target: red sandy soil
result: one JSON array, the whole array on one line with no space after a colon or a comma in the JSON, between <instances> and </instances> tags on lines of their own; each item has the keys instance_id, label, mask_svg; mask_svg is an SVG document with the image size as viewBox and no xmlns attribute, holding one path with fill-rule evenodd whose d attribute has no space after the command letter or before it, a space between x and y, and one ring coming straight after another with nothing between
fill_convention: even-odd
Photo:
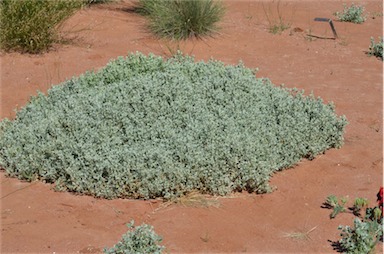
<instances>
[{"instance_id":1,"label":"red sandy soil","mask_svg":"<svg viewBox=\"0 0 384 254\"><path fill-rule=\"evenodd\" d=\"M303 161L293 168L275 174L270 182L277 188L273 193L261 195L238 193L228 197L214 198L215 204L207 207L196 205L166 204L159 200L104 200L86 196L55 192L50 185L39 182L29 183L6 177L5 171L0 172L1 188L1 253L100 253L104 247L112 247L127 230L126 224L133 218L137 225L144 223L153 225L157 233L162 236L168 253L336 253L330 243L339 239L338 225L352 225L353 215L345 213L338 215L334 220L329 219L330 210L320 208L327 196L331 195L368 198L371 205L375 205L377 192L382 184L383 152L383 83L382 60L365 55L370 43L370 37L382 36L383 23L383 5L381 0L358 2L366 7L367 21L362 24L334 22L340 39L334 40L325 38L334 37L327 22L313 22L314 17L332 18L334 12L343 10L343 1L280 1L281 18L292 26L281 34L270 34L267 27L278 19L276 2L246 1L225 1L227 12L221 24L222 29L215 37L178 43L157 39L145 29L146 20L132 12L132 2L127 1L95 6L80 11L66 23L65 28L69 36L76 38L72 44L55 46L49 53L38 55L11 53L1 53L1 108L0 119L15 117L14 109L25 105L31 96L71 77L103 66L111 59L136 51L168 57L178 49L199 59L207 60L212 57L229 64L235 64L242 60L247 67L259 68L258 77L269 77L276 85L283 83L288 87L298 87L323 98L325 102L334 101L338 115L346 115L349 122L345 135L345 145L340 149L333 149L311 161ZM380 243L376 251L382 252Z\"/></svg>"}]
</instances>

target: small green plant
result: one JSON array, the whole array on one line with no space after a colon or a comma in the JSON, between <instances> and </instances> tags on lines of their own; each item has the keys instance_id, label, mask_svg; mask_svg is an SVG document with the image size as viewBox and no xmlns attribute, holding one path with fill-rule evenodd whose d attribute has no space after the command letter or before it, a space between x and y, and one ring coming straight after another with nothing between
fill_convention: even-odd
<instances>
[{"instance_id":1,"label":"small green plant","mask_svg":"<svg viewBox=\"0 0 384 254\"><path fill-rule=\"evenodd\" d=\"M374 252L376 245L382 236L383 227L382 223L382 219L379 221L366 218L362 220L358 218L355 218L353 227L347 226L339 226L338 229L341 230L341 237L342 237L339 241L340 247L343 252L350 254L375 253Z\"/></svg>"},{"instance_id":2,"label":"small green plant","mask_svg":"<svg viewBox=\"0 0 384 254\"><path fill-rule=\"evenodd\" d=\"M273 34L279 34L283 32L285 30L290 28L290 24L286 24L282 22L281 22L277 24L275 24L269 27L269 32Z\"/></svg>"},{"instance_id":3,"label":"small green plant","mask_svg":"<svg viewBox=\"0 0 384 254\"><path fill-rule=\"evenodd\" d=\"M333 209L332 213L330 214L330 218L332 219L336 217L338 213L346 212L345 205L348 199L348 197L343 197L339 199L339 198L334 195L331 195L327 197L327 198L323 205L324 205L324 207L329 209Z\"/></svg>"},{"instance_id":4,"label":"small green plant","mask_svg":"<svg viewBox=\"0 0 384 254\"><path fill-rule=\"evenodd\" d=\"M331 195L327 197L325 203L323 204L329 208L333 208L338 205L338 199L335 195Z\"/></svg>"},{"instance_id":5,"label":"small green plant","mask_svg":"<svg viewBox=\"0 0 384 254\"><path fill-rule=\"evenodd\" d=\"M224 7L220 2L216 2L212 0L170 0L166 1L162 0L139 0L137 8L138 12L146 16L149 20L149 27L151 31L160 37L175 39L177 40L186 39L193 37L201 37L206 35L210 35L218 30L217 22L220 21L224 14Z\"/></svg>"},{"instance_id":6,"label":"small green plant","mask_svg":"<svg viewBox=\"0 0 384 254\"><path fill-rule=\"evenodd\" d=\"M282 14L280 4L281 6L281 1L279 0L276 4L276 11L277 19L276 21L273 17L271 8L266 9L266 8L263 2L263 10L267 19L269 24L269 28L268 29L270 33L275 34L280 34L291 27L291 25Z\"/></svg>"},{"instance_id":7,"label":"small green plant","mask_svg":"<svg viewBox=\"0 0 384 254\"><path fill-rule=\"evenodd\" d=\"M155 233L152 226L146 224L136 227L135 228L133 219L128 225L129 231L121 237L123 239L111 248L105 248L103 253L110 254L121 254L125 253L134 254L160 254L166 247L158 245L163 239Z\"/></svg>"},{"instance_id":8,"label":"small green plant","mask_svg":"<svg viewBox=\"0 0 384 254\"><path fill-rule=\"evenodd\" d=\"M354 202L354 204L352 208L353 214L357 216L360 216L361 209L365 207L365 209L368 205L368 200L365 198L356 198Z\"/></svg>"},{"instance_id":9,"label":"small green plant","mask_svg":"<svg viewBox=\"0 0 384 254\"><path fill-rule=\"evenodd\" d=\"M337 251L349 254L365 254L374 253L375 248L378 241L382 240L383 234L383 218L382 214L383 192L382 186L377 196L378 205L374 207L368 207L368 200L365 198L356 198L352 207L348 209L356 216L353 223L353 226L344 226L340 225L337 229L342 230L340 234L341 238L339 241L332 243ZM332 195L327 198L326 204L330 207L335 207L338 203L338 199ZM362 208L365 208L365 215L361 213Z\"/></svg>"},{"instance_id":10,"label":"small green plant","mask_svg":"<svg viewBox=\"0 0 384 254\"><path fill-rule=\"evenodd\" d=\"M368 55L372 55L382 59L383 61L383 38L379 37L378 40L377 44L372 36L371 38L371 43L369 48Z\"/></svg>"},{"instance_id":11,"label":"small green plant","mask_svg":"<svg viewBox=\"0 0 384 254\"><path fill-rule=\"evenodd\" d=\"M6 51L18 51L28 53L39 53L48 50L54 43L63 41L59 34L59 28L63 21L69 17L84 4L82 0L57 0L53 1L49 0L2 0L0 3L0 14L1 18L0 33L0 44L2 49Z\"/></svg>"},{"instance_id":12,"label":"small green plant","mask_svg":"<svg viewBox=\"0 0 384 254\"><path fill-rule=\"evenodd\" d=\"M368 219L378 221L382 218L382 210L378 207L374 207L372 208L368 208L366 209L366 213L365 218Z\"/></svg>"},{"instance_id":13,"label":"small green plant","mask_svg":"<svg viewBox=\"0 0 384 254\"><path fill-rule=\"evenodd\" d=\"M344 10L341 12L335 12L334 14L338 19L339 21L346 22L350 22L358 24L362 23L367 19L365 18L367 17L363 16L364 8L363 6L356 5L352 3L352 5L348 7L345 4L344 6Z\"/></svg>"}]
</instances>

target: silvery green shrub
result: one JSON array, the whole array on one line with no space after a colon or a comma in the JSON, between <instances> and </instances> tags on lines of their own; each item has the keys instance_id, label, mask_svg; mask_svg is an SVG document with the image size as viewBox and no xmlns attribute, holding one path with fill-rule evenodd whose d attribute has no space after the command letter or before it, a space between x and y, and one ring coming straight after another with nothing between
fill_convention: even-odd
<instances>
[{"instance_id":1,"label":"silvery green shrub","mask_svg":"<svg viewBox=\"0 0 384 254\"><path fill-rule=\"evenodd\" d=\"M134 225L134 221L128 224L129 231L122 236L122 240L120 241L111 248L105 248L103 253L110 254L160 254L166 247L158 245L163 239L155 233L152 226L146 224L136 227Z\"/></svg>"},{"instance_id":2,"label":"silvery green shrub","mask_svg":"<svg viewBox=\"0 0 384 254\"><path fill-rule=\"evenodd\" d=\"M194 190L217 195L224 195L234 191L265 192L270 190L268 182L274 172L291 167L304 158L311 159L331 148L339 148L343 142L343 133L346 122L345 118L336 115L333 104L324 104L322 100L311 95L305 96L302 91L274 86L268 79L256 78L254 71L241 65L227 66L218 61L196 62L191 57L179 55L167 60L152 55L146 56L138 53L112 61L103 69L98 72L90 72L51 88L46 95L40 94L32 98L28 104L18 112L15 120L3 120L0 125L0 164L10 176L28 180L39 179L56 184L57 188L106 198L127 197L148 199L157 197L172 198Z\"/></svg>"},{"instance_id":3,"label":"silvery green shrub","mask_svg":"<svg viewBox=\"0 0 384 254\"><path fill-rule=\"evenodd\" d=\"M383 61L383 45L384 39L380 37L378 37L378 42L376 43L374 38L372 36L371 38L371 42L369 48L368 54L371 55L375 56L382 59Z\"/></svg>"},{"instance_id":4,"label":"silvery green shrub","mask_svg":"<svg viewBox=\"0 0 384 254\"><path fill-rule=\"evenodd\" d=\"M339 226L338 229L341 230L340 236L342 237L339 241L340 247L343 252L348 254L375 253L375 247L382 237L383 233L383 229L382 218L380 221L372 220L361 220L355 217L353 226Z\"/></svg>"},{"instance_id":5,"label":"silvery green shrub","mask_svg":"<svg viewBox=\"0 0 384 254\"><path fill-rule=\"evenodd\" d=\"M344 8L342 12L335 12L334 14L338 19L339 21L346 22L350 22L358 24L365 22L366 18L363 14L365 9L363 6L357 5L356 5L352 3L351 6L344 5Z\"/></svg>"}]
</instances>

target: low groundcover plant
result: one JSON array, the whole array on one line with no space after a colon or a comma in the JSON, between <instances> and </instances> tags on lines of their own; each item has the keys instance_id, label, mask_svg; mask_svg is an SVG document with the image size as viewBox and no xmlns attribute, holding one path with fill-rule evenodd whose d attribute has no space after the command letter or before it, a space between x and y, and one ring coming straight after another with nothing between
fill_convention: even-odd
<instances>
[{"instance_id":1,"label":"low groundcover plant","mask_svg":"<svg viewBox=\"0 0 384 254\"><path fill-rule=\"evenodd\" d=\"M166 247L158 245L163 239L155 233L152 226L145 224L140 225L142 226L134 227L134 221L131 221L128 225L129 231L123 235L121 241L116 244L111 248L105 248L103 253L110 254L116 254L125 253L136 254L134 253L141 254L160 254Z\"/></svg>"},{"instance_id":2,"label":"low groundcover plant","mask_svg":"<svg viewBox=\"0 0 384 254\"><path fill-rule=\"evenodd\" d=\"M338 242L339 245L338 250L344 253L352 254L369 253L374 253L378 242L383 240L383 216L382 212L383 204L383 187L381 187L377 196L378 205L374 207L368 207L368 200L363 198L357 198L352 209L353 213L357 216L353 222L353 226L344 226L340 225L337 229L341 230L340 236L342 237ZM364 214L361 213L361 208L365 208Z\"/></svg>"},{"instance_id":3,"label":"low groundcover plant","mask_svg":"<svg viewBox=\"0 0 384 254\"><path fill-rule=\"evenodd\" d=\"M346 203L348 199L348 197L345 197L339 198L334 195L329 195L331 196L328 196L322 207L324 208L333 209L332 213L330 214L330 218L333 219L340 213L346 212L346 210L344 206Z\"/></svg>"},{"instance_id":4,"label":"low groundcover plant","mask_svg":"<svg viewBox=\"0 0 384 254\"><path fill-rule=\"evenodd\" d=\"M376 43L374 38L372 36L371 38L371 42L369 48L368 55L372 55L378 57L376 58L381 58L382 61L383 59L383 42L384 42L383 38L379 37L378 38L378 42Z\"/></svg>"},{"instance_id":5,"label":"low groundcover plant","mask_svg":"<svg viewBox=\"0 0 384 254\"><path fill-rule=\"evenodd\" d=\"M339 21L345 22L349 22L359 24L365 22L366 18L363 14L364 10L364 7L359 5L356 5L352 3L351 6L344 5L344 8L342 12L337 12L333 14L338 18Z\"/></svg>"},{"instance_id":6,"label":"low groundcover plant","mask_svg":"<svg viewBox=\"0 0 384 254\"><path fill-rule=\"evenodd\" d=\"M176 197L195 191L217 195L224 195L234 191L245 191L263 193L270 191L269 178L276 171L291 167L304 158L311 159L329 149L341 147L343 140L343 135L346 119L335 115L333 104L324 104L322 100L311 95L305 96L302 91L274 86L268 79L256 78L253 70L246 68L241 64L229 67L218 61L195 62L193 58L179 54L168 60L153 55L145 56L139 53L114 60L97 73L90 72L53 87L45 94L40 94L32 98L28 104L18 112L15 120L3 120L0 125L0 166L11 176L29 180L39 179L55 184L57 189L77 192L106 198L127 197L135 198Z\"/></svg>"}]
</instances>

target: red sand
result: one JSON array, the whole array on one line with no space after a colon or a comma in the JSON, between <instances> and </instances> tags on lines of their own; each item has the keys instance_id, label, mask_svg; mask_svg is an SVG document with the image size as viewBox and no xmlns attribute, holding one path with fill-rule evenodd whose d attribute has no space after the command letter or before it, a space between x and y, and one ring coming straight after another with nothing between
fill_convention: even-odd
<instances>
[{"instance_id":1,"label":"red sand","mask_svg":"<svg viewBox=\"0 0 384 254\"><path fill-rule=\"evenodd\" d=\"M332 17L333 12L342 10L343 6L341 1L280 1L281 14L286 23L291 23L290 29L275 35L268 32L268 17L272 23L276 19L276 2L246 1L225 1L227 12L221 24L222 30L212 38L177 43L157 39L146 30L144 18L130 12L131 0L119 3L94 6L79 12L67 22L66 27L71 36L77 37L74 44L62 46L58 45L48 53L40 55L1 53L1 107L0 118L14 117L14 108L23 106L37 90L45 91L51 86L88 70L101 68L111 59L134 51L149 52L167 57L179 49L200 59L214 58L229 64L235 64L242 60L247 67L259 68L258 77L269 77L276 85L283 83L288 87L298 87L335 103L337 114L345 114L350 124L346 127L345 144L340 150L333 149L311 161L303 161L293 168L277 173L270 182L277 188L272 194L259 195L240 193L217 199L219 206L191 207L175 204L167 205L158 200L151 201L129 200L104 200L53 191L50 185L39 182L28 183L6 177L4 171L0 173L1 181L1 253L99 253L105 247L114 245L127 230L126 224L133 218L137 224L145 223L153 225L157 233L162 236L168 253L336 253L329 242L339 240L338 225L352 225L353 215L341 214L335 219L329 220L330 210L320 208L328 195L368 198L371 204L375 204L376 194L382 184L383 152L383 61L366 55L372 35L376 40L383 32L382 1L359 1L366 9L367 21L360 25L348 23L334 22L340 38L336 40L306 36L333 37L329 24L312 21L316 17ZM298 233L308 237L294 237Z\"/></svg>"}]
</instances>

